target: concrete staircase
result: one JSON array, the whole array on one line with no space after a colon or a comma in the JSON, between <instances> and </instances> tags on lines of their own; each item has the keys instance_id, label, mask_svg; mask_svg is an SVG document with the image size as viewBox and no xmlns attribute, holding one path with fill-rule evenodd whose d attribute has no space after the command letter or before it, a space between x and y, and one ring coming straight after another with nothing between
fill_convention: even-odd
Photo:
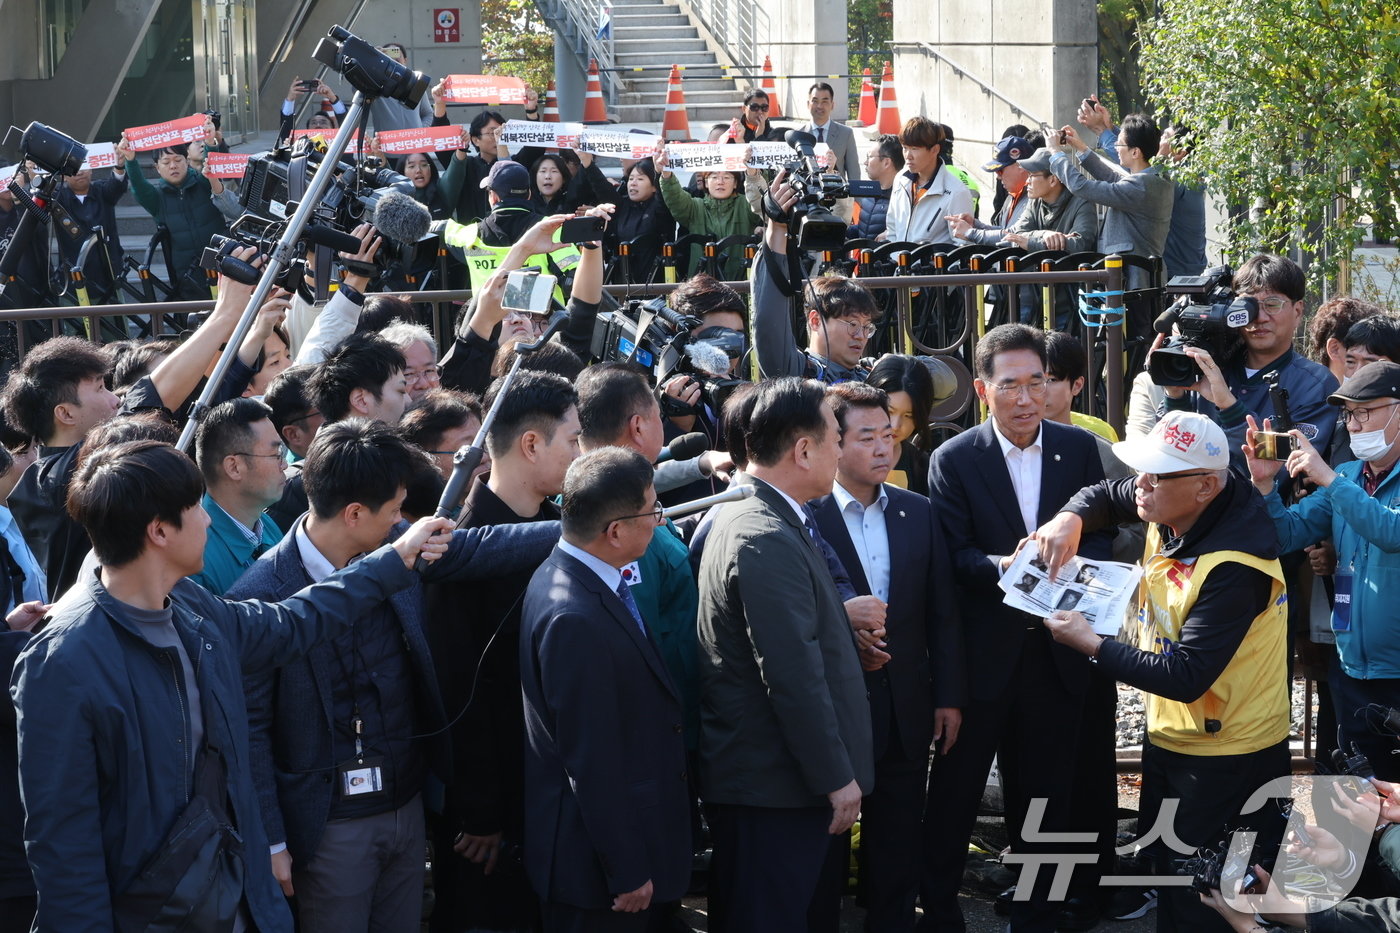
<instances>
[{"instance_id":1,"label":"concrete staircase","mask_svg":"<svg viewBox=\"0 0 1400 933\"><path fill-rule=\"evenodd\" d=\"M621 123L659 122L664 118L669 67L673 64L683 66L682 81L692 133L703 140L708 124L728 121L739 113L743 87L724 77L715 55L677 3L660 0L613 0L613 27L617 68L646 67L647 71L621 73L623 88L616 106Z\"/></svg>"}]
</instances>

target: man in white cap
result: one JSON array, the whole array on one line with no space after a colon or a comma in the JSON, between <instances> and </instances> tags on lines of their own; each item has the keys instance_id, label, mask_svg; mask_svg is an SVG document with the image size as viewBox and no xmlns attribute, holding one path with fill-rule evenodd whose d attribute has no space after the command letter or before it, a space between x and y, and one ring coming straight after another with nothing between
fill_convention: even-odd
<instances>
[{"instance_id":1,"label":"man in white cap","mask_svg":"<svg viewBox=\"0 0 1400 933\"><path fill-rule=\"evenodd\" d=\"M1230 455L1224 431L1210 419L1197 413L1171 412L1146 436L1113 445L1114 453L1138 475L1084 489L1034 535L1052 577L1078 549L1080 534L1137 517L1149 524L1138 610L1138 647L1098 635L1079 612L1058 612L1044 622L1057 642L1093 657L1104 672L1147 693L1147 741L1144 746L1139 836L1157 837L1145 850L1159 876L1173 874L1171 862L1191 854L1176 847L1171 834L1187 849L1216 844L1225 831L1271 812L1276 822L1250 827L1261 832L1260 852L1269 852L1283 830L1276 808L1242 815L1244 802L1268 781L1289 774L1289 700L1286 664L1286 593L1277 542L1264 502L1247 481L1228 469ZM1158 931L1227 929L1187 886L1162 885ZM1176 801L1175 817L1166 801Z\"/></svg>"}]
</instances>

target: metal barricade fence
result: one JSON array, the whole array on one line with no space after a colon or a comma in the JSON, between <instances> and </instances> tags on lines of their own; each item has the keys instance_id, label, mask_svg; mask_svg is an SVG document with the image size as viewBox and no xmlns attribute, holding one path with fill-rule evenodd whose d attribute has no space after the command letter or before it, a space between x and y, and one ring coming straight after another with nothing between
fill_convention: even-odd
<instances>
[{"instance_id":1,"label":"metal barricade fence","mask_svg":"<svg viewBox=\"0 0 1400 933\"><path fill-rule=\"evenodd\" d=\"M1122 258L1109 255L1101 269L1081 269L1065 271L979 272L863 277L858 280L876 293L887 290L892 297L893 320L891 352L958 359L969 369L976 343L985 331L984 291L991 286L1026 286L1049 287L1064 284L1098 285L1106 298L1097 324L1086 325L1083 333L1089 360L1102 360L1106 418L1121 435L1125 419L1124 336L1122 295L1124 278ZM21 358L29 345L25 324L48 321L54 337L60 334L61 322L121 316L149 319L149 335L159 338L164 332L164 315L185 315L211 310L215 301L199 301L33 308L0 311L0 327L10 323L14 327L16 356ZM920 341L915 304L916 295L931 290L960 295L962 314L959 333L939 347ZM655 283L643 285L606 285L603 290L622 300L669 294L685 283ZM468 289L412 292L412 301L436 304L441 312L471 299ZM453 327L451 314L434 314L433 329L441 345ZM751 289L748 280L724 283L744 295ZM101 327L85 328L101 343ZM1090 364L1091 378L1096 377L1097 364Z\"/></svg>"}]
</instances>

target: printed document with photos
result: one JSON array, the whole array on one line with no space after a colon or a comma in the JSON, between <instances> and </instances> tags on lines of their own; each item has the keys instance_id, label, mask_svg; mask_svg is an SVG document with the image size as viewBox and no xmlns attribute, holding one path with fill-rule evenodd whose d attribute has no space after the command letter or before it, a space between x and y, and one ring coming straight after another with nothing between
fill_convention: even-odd
<instances>
[{"instance_id":1,"label":"printed document with photos","mask_svg":"<svg viewBox=\"0 0 1400 933\"><path fill-rule=\"evenodd\" d=\"M1002 576L999 584L1005 593L1004 604L1037 616L1046 617L1057 611L1077 611L1083 614L1098 634L1117 637L1129 608L1134 608L1142 569L1139 565L1072 557L1060 570L1054 583L1049 580L1047 566L1040 560L1036 543L1032 540L1025 545Z\"/></svg>"}]
</instances>

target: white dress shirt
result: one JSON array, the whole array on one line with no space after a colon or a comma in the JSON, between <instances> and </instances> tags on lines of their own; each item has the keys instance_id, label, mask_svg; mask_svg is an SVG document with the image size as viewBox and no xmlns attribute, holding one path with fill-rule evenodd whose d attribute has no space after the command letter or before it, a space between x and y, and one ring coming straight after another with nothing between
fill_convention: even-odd
<instances>
[{"instance_id":1,"label":"white dress shirt","mask_svg":"<svg viewBox=\"0 0 1400 933\"><path fill-rule=\"evenodd\" d=\"M833 486L833 496L839 508L872 594L887 604L889 595L890 567L890 551L885 514L888 503L888 496L882 483L877 499L866 507L838 482Z\"/></svg>"},{"instance_id":2,"label":"white dress shirt","mask_svg":"<svg viewBox=\"0 0 1400 933\"><path fill-rule=\"evenodd\" d=\"M991 419L992 428L1003 453L1027 534L1034 532L1038 526L1039 499L1042 473L1043 425L1039 426L1035 441L1025 449L1019 448L1002 434L994 418Z\"/></svg>"},{"instance_id":3,"label":"white dress shirt","mask_svg":"<svg viewBox=\"0 0 1400 933\"><path fill-rule=\"evenodd\" d=\"M616 593L623 578L621 570L561 538L557 544L558 548L565 553L577 559L595 573L612 592Z\"/></svg>"},{"instance_id":4,"label":"white dress shirt","mask_svg":"<svg viewBox=\"0 0 1400 933\"><path fill-rule=\"evenodd\" d=\"M12 557L23 572L25 577L20 593L14 594L14 604L30 601L48 602L46 573L33 554L14 520L11 510L6 506L0 505L0 535L4 536ZM0 607L0 612L4 612L6 607Z\"/></svg>"}]
</instances>

